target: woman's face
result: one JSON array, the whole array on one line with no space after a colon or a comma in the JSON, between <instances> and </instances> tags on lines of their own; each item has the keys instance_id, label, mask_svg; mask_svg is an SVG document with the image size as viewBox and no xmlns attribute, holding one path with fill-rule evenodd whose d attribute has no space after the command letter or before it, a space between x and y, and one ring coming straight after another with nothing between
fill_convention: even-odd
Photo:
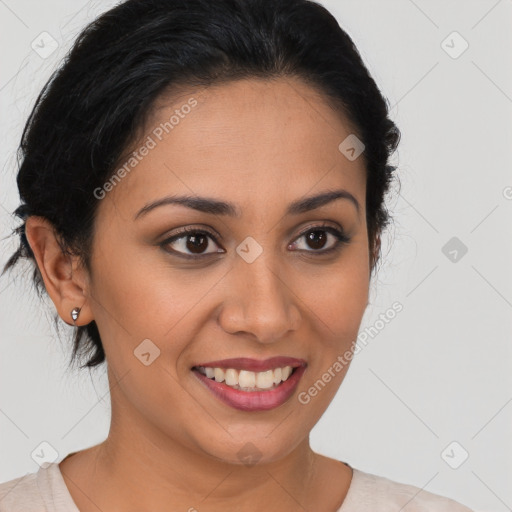
<instances>
[{"instance_id":1,"label":"woman's face","mask_svg":"<svg viewBox=\"0 0 512 512\"><path fill-rule=\"evenodd\" d=\"M344 355L354 343L368 299L370 264L365 212L365 171L363 158L347 158L338 147L353 131L310 87L293 78L273 81L244 80L181 95L170 104L162 100L134 149L137 153L102 195L96 219L88 300L103 341L112 383L113 422L160 440L236 464L252 459L267 462L279 459L301 444L329 404L344 378L350 359ZM147 208L150 203L183 196L206 199L189 205L169 203ZM306 199L340 190L339 197L326 202ZM285 370L268 371L288 366L296 368L284 383ZM216 372L214 380L200 373L198 366L209 366L208 375ZM236 379L250 390L236 390ZM258 365L273 357L289 358ZM212 368L231 369L225 373Z\"/></svg>"}]
</instances>

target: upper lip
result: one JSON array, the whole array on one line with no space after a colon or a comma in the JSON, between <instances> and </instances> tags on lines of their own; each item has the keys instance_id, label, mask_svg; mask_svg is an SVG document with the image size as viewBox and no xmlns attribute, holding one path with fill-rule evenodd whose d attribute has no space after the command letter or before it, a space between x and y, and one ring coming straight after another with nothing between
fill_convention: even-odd
<instances>
[{"instance_id":1,"label":"upper lip","mask_svg":"<svg viewBox=\"0 0 512 512\"><path fill-rule=\"evenodd\" d=\"M307 364L305 360L291 357L281 356L278 356L263 360L242 357L206 362L194 366L210 367L227 368L257 372L261 372L277 368L288 366L294 367L299 367Z\"/></svg>"}]
</instances>

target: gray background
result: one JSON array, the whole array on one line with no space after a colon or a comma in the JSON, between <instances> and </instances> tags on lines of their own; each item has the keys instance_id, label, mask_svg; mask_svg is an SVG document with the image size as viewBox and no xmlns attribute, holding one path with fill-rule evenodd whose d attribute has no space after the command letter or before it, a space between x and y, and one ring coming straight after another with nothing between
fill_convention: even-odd
<instances>
[{"instance_id":1,"label":"gray background","mask_svg":"<svg viewBox=\"0 0 512 512\"><path fill-rule=\"evenodd\" d=\"M398 164L401 185L388 200L396 221L384 241L383 263L371 289L371 302L360 330L376 325L377 318L399 300L403 310L360 350L335 400L312 433L313 449L348 462L354 467L457 499L476 510L501 511L512 510L511 421L512 417L511 336L512 288L510 266L512 259L512 178L511 167L512 97L511 36L512 0L373 0L323 0L323 4L330 9L355 42L371 72L392 107L392 117L402 131L402 142L393 162ZM65 371L72 329L62 323L60 342L51 324L53 305L48 298L44 307L18 270L0 280L1 357L0 362L0 481L5 481L39 469L29 454L44 440L57 449L60 461L68 453L101 442L109 430L109 398L105 369L79 374ZM114 2L0 0L1 73L0 78L1 181L0 204L2 266L15 248L13 239L5 238L16 224L10 214L19 203L15 181L15 150L25 120L37 94L82 27ZM44 59L30 47L46 30L60 46ZM456 30L470 46L459 56L464 40L450 34ZM456 470L450 467L461 463L465 451L470 455Z\"/></svg>"}]
</instances>

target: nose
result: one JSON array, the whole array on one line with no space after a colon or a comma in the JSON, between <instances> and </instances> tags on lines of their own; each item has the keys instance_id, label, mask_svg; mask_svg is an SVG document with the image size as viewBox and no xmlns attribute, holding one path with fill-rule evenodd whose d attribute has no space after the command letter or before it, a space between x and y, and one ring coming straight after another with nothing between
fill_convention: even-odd
<instances>
[{"instance_id":1,"label":"nose","mask_svg":"<svg viewBox=\"0 0 512 512\"><path fill-rule=\"evenodd\" d=\"M301 317L298 305L300 299L293 293L293 283L288 282L283 272L279 272L278 266L267 257L265 251L252 263L245 262L243 258L237 257L233 267L226 277L223 302L217 321L226 332L238 335L243 334L252 336L257 342L266 344L273 343L283 339L292 332L298 329Z\"/></svg>"}]
</instances>

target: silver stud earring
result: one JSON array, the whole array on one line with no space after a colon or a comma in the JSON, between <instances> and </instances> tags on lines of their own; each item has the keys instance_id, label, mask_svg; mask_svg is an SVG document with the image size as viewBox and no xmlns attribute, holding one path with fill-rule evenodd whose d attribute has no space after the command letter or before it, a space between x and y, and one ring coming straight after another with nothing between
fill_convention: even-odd
<instances>
[{"instance_id":1,"label":"silver stud earring","mask_svg":"<svg viewBox=\"0 0 512 512\"><path fill-rule=\"evenodd\" d=\"M74 323L77 320L81 310L81 308L77 307L75 307L71 312L71 317Z\"/></svg>"}]
</instances>

